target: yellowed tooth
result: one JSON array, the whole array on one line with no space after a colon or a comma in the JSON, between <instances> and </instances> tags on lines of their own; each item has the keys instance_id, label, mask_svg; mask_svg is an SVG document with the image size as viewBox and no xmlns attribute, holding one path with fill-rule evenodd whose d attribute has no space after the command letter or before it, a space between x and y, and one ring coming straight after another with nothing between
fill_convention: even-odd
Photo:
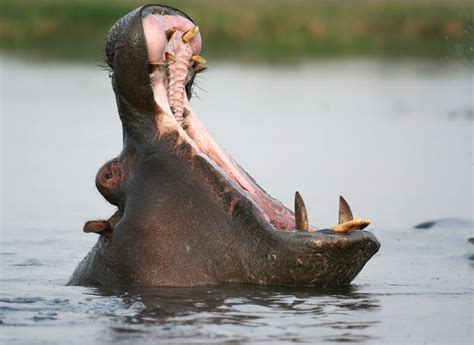
<instances>
[{"instance_id":1,"label":"yellowed tooth","mask_svg":"<svg viewBox=\"0 0 474 345\"><path fill-rule=\"evenodd\" d=\"M353 215L351 210L346 200L341 196L340 195L339 202L339 215L338 224L340 224L353 220Z\"/></svg>"},{"instance_id":2,"label":"yellowed tooth","mask_svg":"<svg viewBox=\"0 0 474 345\"><path fill-rule=\"evenodd\" d=\"M158 62L150 62L149 65L150 67L155 68L160 67L164 65L164 63Z\"/></svg>"},{"instance_id":3,"label":"yellowed tooth","mask_svg":"<svg viewBox=\"0 0 474 345\"><path fill-rule=\"evenodd\" d=\"M199 31L199 27L197 26L195 26L195 27L189 30L183 34L182 39L184 43L187 43L192 40Z\"/></svg>"},{"instance_id":4,"label":"yellowed tooth","mask_svg":"<svg viewBox=\"0 0 474 345\"><path fill-rule=\"evenodd\" d=\"M174 27L172 27L167 30L166 31L166 36L168 41L170 40L173 35L176 31L176 28Z\"/></svg>"},{"instance_id":5,"label":"yellowed tooth","mask_svg":"<svg viewBox=\"0 0 474 345\"><path fill-rule=\"evenodd\" d=\"M308 217L306 207L304 202L303 199L298 191L296 191L295 194L295 227L296 229L308 231L309 227L308 221Z\"/></svg>"},{"instance_id":6,"label":"yellowed tooth","mask_svg":"<svg viewBox=\"0 0 474 345\"><path fill-rule=\"evenodd\" d=\"M191 60L200 64L206 64L206 62L205 58L199 55L193 55L191 59Z\"/></svg>"},{"instance_id":7,"label":"yellowed tooth","mask_svg":"<svg viewBox=\"0 0 474 345\"><path fill-rule=\"evenodd\" d=\"M167 52L165 52L165 57L168 62L172 63L176 62L176 57L173 55Z\"/></svg>"},{"instance_id":8,"label":"yellowed tooth","mask_svg":"<svg viewBox=\"0 0 474 345\"><path fill-rule=\"evenodd\" d=\"M208 69L206 68L208 67L203 66L199 64L198 64L193 67L193 70L195 74L203 72Z\"/></svg>"},{"instance_id":9,"label":"yellowed tooth","mask_svg":"<svg viewBox=\"0 0 474 345\"><path fill-rule=\"evenodd\" d=\"M340 233L345 233L352 230L361 230L367 227L371 222L369 219L365 220L361 219L354 219L337 225L333 227L332 228L333 231Z\"/></svg>"}]
</instances>

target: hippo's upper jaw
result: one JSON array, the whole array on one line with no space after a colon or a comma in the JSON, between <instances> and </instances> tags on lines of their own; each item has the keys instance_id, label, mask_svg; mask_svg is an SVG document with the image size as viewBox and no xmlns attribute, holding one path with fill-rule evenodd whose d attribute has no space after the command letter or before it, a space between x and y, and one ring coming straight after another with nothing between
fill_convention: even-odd
<instances>
[{"instance_id":1,"label":"hippo's upper jaw","mask_svg":"<svg viewBox=\"0 0 474 345\"><path fill-rule=\"evenodd\" d=\"M118 212L107 221L87 222L83 230L103 234L90 254L78 265L70 284L132 285L153 286L187 286L223 282L244 282L266 284L337 286L349 284L380 246L373 234L360 230L369 224L365 220L353 220L351 210L341 197L339 224L331 229L319 230L308 224L305 204L297 192L295 200L295 213L267 194L234 160L219 148L192 110L188 101L195 74L203 70L205 61L200 55L202 42L198 27L182 12L165 6L149 5L133 11L116 23L109 34L106 50L107 60L113 72L112 80L124 133L124 148L119 157L105 164L99 171L96 182L98 189L109 201L118 206Z\"/></svg>"}]
</instances>

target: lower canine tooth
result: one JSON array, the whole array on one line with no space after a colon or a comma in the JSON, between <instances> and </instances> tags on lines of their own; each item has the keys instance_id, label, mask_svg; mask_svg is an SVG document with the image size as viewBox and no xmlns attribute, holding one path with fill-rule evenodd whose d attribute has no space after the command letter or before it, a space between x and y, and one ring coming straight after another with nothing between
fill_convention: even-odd
<instances>
[{"instance_id":1,"label":"lower canine tooth","mask_svg":"<svg viewBox=\"0 0 474 345\"><path fill-rule=\"evenodd\" d=\"M371 222L370 220L356 219L355 219L339 224L333 227L332 228L333 231L341 233L345 233L351 230L361 230L367 227Z\"/></svg>"},{"instance_id":2,"label":"lower canine tooth","mask_svg":"<svg viewBox=\"0 0 474 345\"><path fill-rule=\"evenodd\" d=\"M297 191L296 190L295 197L295 228L297 229L304 230L308 231L309 228L307 211L305 205L305 204L299 192Z\"/></svg>"},{"instance_id":3,"label":"lower canine tooth","mask_svg":"<svg viewBox=\"0 0 474 345\"><path fill-rule=\"evenodd\" d=\"M340 196L339 201L339 215L338 224L340 224L353 220L353 215L351 210L347 202L344 198L345 197Z\"/></svg>"}]
</instances>

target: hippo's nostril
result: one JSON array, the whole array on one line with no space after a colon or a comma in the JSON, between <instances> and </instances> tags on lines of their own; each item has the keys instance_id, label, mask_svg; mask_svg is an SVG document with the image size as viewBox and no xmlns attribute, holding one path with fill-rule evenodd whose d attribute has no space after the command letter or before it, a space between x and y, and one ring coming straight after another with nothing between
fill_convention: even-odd
<instances>
[{"instance_id":1,"label":"hippo's nostril","mask_svg":"<svg viewBox=\"0 0 474 345\"><path fill-rule=\"evenodd\" d=\"M107 179L111 179L113 177L113 173L112 172L108 172L105 176Z\"/></svg>"}]
</instances>

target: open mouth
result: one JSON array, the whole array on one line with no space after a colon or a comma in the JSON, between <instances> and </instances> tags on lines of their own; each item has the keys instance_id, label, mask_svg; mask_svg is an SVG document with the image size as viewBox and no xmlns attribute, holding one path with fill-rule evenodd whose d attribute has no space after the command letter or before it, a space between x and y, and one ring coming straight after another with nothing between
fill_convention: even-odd
<instances>
[{"instance_id":1,"label":"open mouth","mask_svg":"<svg viewBox=\"0 0 474 345\"><path fill-rule=\"evenodd\" d=\"M320 230L309 224L307 211L301 195L296 191L294 209L288 208L265 192L235 161L218 146L194 112L188 102L195 75L205 70L206 61L201 55L202 42L199 29L191 19L178 10L158 5L149 5L134 10L119 20L109 32L106 45L107 64L111 67L112 84L123 129L123 149L119 156L105 163L96 174L96 186L104 198L119 209L107 220L93 220L86 223L83 230L101 235L96 245L77 267L70 284L109 284L151 286L189 286L222 282L327 286L344 286L350 283L371 257L378 251L380 244L370 232L360 231L370 223L366 220L354 219L346 201L340 197L338 225Z\"/></svg>"},{"instance_id":2,"label":"open mouth","mask_svg":"<svg viewBox=\"0 0 474 345\"><path fill-rule=\"evenodd\" d=\"M174 148L186 146L191 155L200 155L219 171L221 178L225 180L230 187L237 190L253 204L262 218L276 230L289 232L297 230L314 231L318 228L309 224L307 212L304 202L300 194L296 191L294 212L265 192L235 161L218 146L191 108L188 100L189 86L194 79L195 75L205 70L206 61L200 54L202 46L202 41L199 29L192 21L184 17L162 11L158 13L150 12L143 15L142 21L148 53L148 66L150 74L150 82L153 90L154 100L161 110L155 119L158 130L157 140L161 140L171 135L177 136ZM331 229L336 232L343 232L365 228L371 222L367 220L353 219L351 210L345 201L341 196L339 224Z\"/></svg>"}]
</instances>

